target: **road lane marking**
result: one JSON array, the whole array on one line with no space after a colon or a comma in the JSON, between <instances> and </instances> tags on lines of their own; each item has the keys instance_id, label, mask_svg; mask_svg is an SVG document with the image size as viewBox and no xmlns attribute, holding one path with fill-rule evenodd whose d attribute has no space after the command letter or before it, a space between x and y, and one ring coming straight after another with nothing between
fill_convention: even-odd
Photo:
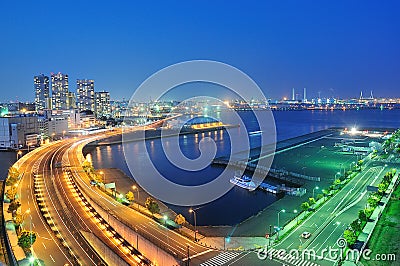
<instances>
[{"instance_id":1,"label":"road lane marking","mask_svg":"<svg viewBox=\"0 0 400 266\"><path fill-rule=\"evenodd\" d=\"M49 255L52 261L55 262L54 258L51 256L53 255Z\"/></svg>"},{"instance_id":2,"label":"road lane marking","mask_svg":"<svg viewBox=\"0 0 400 266\"><path fill-rule=\"evenodd\" d=\"M332 235L336 230L337 229L339 228L340 224L336 224L336 226L332 231L321 245L321 247L315 251L318 253L318 252L323 246ZM309 244L311 245L318 237L314 239L312 243Z\"/></svg>"},{"instance_id":3,"label":"road lane marking","mask_svg":"<svg viewBox=\"0 0 400 266\"><path fill-rule=\"evenodd\" d=\"M345 200L346 200L349 195L358 184L365 176L365 175L369 173L371 169L369 169L361 176L363 177L360 177L350 190L346 193L340 202L336 205L335 209L331 212L331 214L335 213L338 208L340 208L340 206L344 201Z\"/></svg>"},{"instance_id":4,"label":"road lane marking","mask_svg":"<svg viewBox=\"0 0 400 266\"><path fill-rule=\"evenodd\" d=\"M47 248L43 242L42 243L43 246L46 250Z\"/></svg>"},{"instance_id":5,"label":"road lane marking","mask_svg":"<svg viewBox=\"0 0 400 266\"><path fill-rule=\"evenodd\" d=\"M228 266L229 266L235 263L240 260L252 252L247 252L242 255L238 255L240 256L228 264Z\"/></svg>"},{"instance_id":6,"label":"road lane marking","mask_svg":"<svg viewBox=\"0 0 400 266\"><path fill-rule=\"evenodd\" d=\"M191 259L202 255L210 252L214 250L211 249L206 250L204 251L188 257L190 258L188 259ZM182 261L187 261L187 257L186 256L183 260L182 258Z\"/></svg>"}]
</instances>

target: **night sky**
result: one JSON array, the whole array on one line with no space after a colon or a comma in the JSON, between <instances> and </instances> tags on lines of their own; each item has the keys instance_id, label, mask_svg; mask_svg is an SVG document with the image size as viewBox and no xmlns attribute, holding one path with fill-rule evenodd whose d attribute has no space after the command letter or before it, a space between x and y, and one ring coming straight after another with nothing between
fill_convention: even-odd
<instances>
[{"instance_id":1,"label":"night sky","mask_svg":"<svg viewBox=\"0 0 400 266\"><path fill-rule=\"evenodd\" d=\"M278 98L290 96L292 87L300 89L307 86L309 98L317 96L319 91L323 97L357 97L362 89L366 95L372 89L375 96L400 96L400 15L400 1L141 1L128 1L0 1L0 101L34 99L33 76L41 73L62 72L70 75L70 91L76 91L75 79L80 78L95 79L95 90L109 90L113 99L129 98L136 87L150 75L166 66L186 60L205 59L221 61L237 67L254 79L269 97Z\"/></svg>"}]
</instances>

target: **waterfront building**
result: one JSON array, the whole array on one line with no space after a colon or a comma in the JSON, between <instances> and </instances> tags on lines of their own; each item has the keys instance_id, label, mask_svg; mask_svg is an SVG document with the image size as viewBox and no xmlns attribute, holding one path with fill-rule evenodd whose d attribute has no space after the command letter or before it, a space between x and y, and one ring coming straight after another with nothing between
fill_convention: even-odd
<instances>
[{"instance_id":1,"label":"waterfront building","mask_svg":"<svg viewBox=\"0 0 400 266\"><path fill-rule=\"evenodd\" d=\"M13 102L11 103L4 103L0 104L2 110L1 111L1 115L4 116L10 115L9 116L15 115L26 114L31 114L35 113L35 103L29 102Z\"/></svg>"},{"instance_id":2,"label":"waterfront building","mask_svg":"<svg viewBox=\"0 0 400 266\"><path fill-rule=\"evenodd\" d=\"M41 74L37 76L34 76L34 80L35 98L35 111L40 112L46 109L50 108L49 103L50 94L49 87L49 77L44 75L45 74Z\"/></svg>"},{"instance_id":3,"label":"waterfront building","mask_svg":"<svg viewBox=\"0 0 400 266\"><path fill-rule=\"evenodd\" d=\"M76 104L79 111L82 111L89 110L93 112L95 109L95 101L94 96L95 98L94 87L94 80L81 79L77 79L77 89Z\"/></svg>"},{"instance_id":4,"label":"waterfront building","mask_svg":"<svg viewBox=\"0 0 400 266\"><path fill-rule=\"evenodd\" d=\"M38 136L39 132L38 125L38 120L37 116L33 115L18 115L14 116L8 116L0 117L0 149L18 149L24 147L29 147L38 145Z\"/></svg>"},{"instance_id":5,"label":"waterfront building","mask_svg":"<svg viewBox=\"0 0 400 266\"><path fill-rule=\"evenodd\" d=\"M96 92L95 95L95 115L97 118L106 117L110 117L111 113L110 97L110 93L106 91L102 91L100 92Z\"/></svg>"},{"instance_id":6,"label":"waterfront building","mask_svg":"<svg viewBox=\"0 0 400 266\"><path fill-rule=\"evenodd\" d=\"M68 108L68 91L69 93L68 86L68 75L60 73L56 74L52 73L51 76L52 99L52 109L57 110L69 109Z\"/></svg>"}]
</instances>

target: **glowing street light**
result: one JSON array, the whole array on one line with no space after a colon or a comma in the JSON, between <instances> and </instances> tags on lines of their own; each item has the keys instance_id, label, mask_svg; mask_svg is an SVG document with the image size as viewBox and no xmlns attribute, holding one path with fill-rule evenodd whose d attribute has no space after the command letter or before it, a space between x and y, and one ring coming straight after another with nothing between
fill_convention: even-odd
<instances>
[{"instance_id":1,"label":"glowing street light","mask_svg":"<svg viewBox=\"0 0 400 266\"><path fill-rule=\"evenodd\" d=\"M194 225L195 233L194 232L195 243L197 240L197 224L196 213L194 209L193 211L192 207L190 210L189 208L189 213L193 213L194 215Z\"/></svg>"},{"instance_id":2,"label":"glowing street light","mask_svg":"<svg viewBox=\"0 0 400 266\"><path fill-rule=\"evenodd\" d=\"M319 187L317 186L313 188L313 194L312 192L313 195L314 200L315 199L314 195L314 191L319 189Z\"/></svg>"},{"instance_id":3,"label":"glowing street light","mask_svg":"<svg viewBox=\"0 0 400 266\"><path fill-rule=\"evenodd\" d=\"M140 194L139 193L139 188L135 185L133 185L132 188L133 190L137 190L138 198L137 196L137 201L139 201Z\"/></svg>"},{"instance_id":4,"label":"glowing street light","mask_svg":"<svg viewBox=\"0 0 400 266\"><path fill-rule=\"evenodd\" d=\"M296 225L298 225L298 214L297 216L298 210L296 209L292 212L296 214Z\"/></svg>"},{"instance_id":5,"label":"glowing street light","mask_svg":"<svg viewBox=\"0 0 400 266\"><path fill-rule=\"evenodd\" d=\"M20 150L18 151L16 157L17 155L17 161L22 154L22 151Z\"/></svg>"},{"instance_id":6,"label":"glowing street light","mask_svg":"<svg viewBox=\"0 0 400 266\"><path fill-rule=\"evenodd\" d=\"M277 221L278 228L277 229L277 239L279 239L280 224L280 214L281 212L285 213L285 209L283 209L281 210L277 213L278 218Z\"/></svg>"},{"instance_id":7,"label":"glowing street light","mask_svg":"<svg viewBox=\"0 0 400 266\"><path fill-rule=\"evenodd\" d=\"M103 178L103 184L105 185L106 184L105 179L105 175L103 171L98 172L100 173L100 174Z\"/></svg>"},{"instance_id":8,"label":"glowing street light","mask_svg":"<svg viewBox=\"0 0 400 266\"><path fill-rule=\"evenodd\" d=\"M166 215L163 216L164 223L165 227L167 224L168 216Z\"/></svg>"}]
</instances>

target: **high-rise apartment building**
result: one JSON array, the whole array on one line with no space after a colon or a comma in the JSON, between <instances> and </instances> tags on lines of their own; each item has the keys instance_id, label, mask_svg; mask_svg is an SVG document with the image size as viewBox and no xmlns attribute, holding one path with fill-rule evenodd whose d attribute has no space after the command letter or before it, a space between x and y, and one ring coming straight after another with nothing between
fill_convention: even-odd
<instances>
[{"instance_id":1,"label":"high-rise apartment building","mask_svg":"<svg viewBox=\"0 0 400 266\"><path fill-rule=\"evenodd\" d=\"M52 99L52 109L55 110L63 110L68 109L68 92L69 94L68 85L68 75L60 73L56 74L52 73L51 76Z\"/></svg>"},{"instance_id":2,"label":"high-rise apartment building","mask_svg":"<svg viewBox=\"0 0 400 266\"><path fill-rule=\"evenodd\" d=\"M95 95L95 113L96 117L109 117L111 114L110 95L110 93L106 91L102 91L100 92L96 92Z\"/></svg>"},{"instance_id":3,"label":"high-rise apartment building","mask_svg":"<svg viewBox=\"0 0 400 266\"><path fill-rule=\"evenodd\" d=\"M35 98L35 110L38 111L42 111L45 109L51 108L50 107L48 103L49 103L49 96L50 98L49 89L49 77L44 75L45 74L41 74L37 76L34 76L34 80Z\"/></svg>"},{"instance_id":4,"label":"high-rise apartment building","mask_svg":"<svg viewBox=\"0 0 400 266\"><path fill-rule=\"evenodd\" d=\"M95 106L95 98L94 100L95 95L94 90L94 80L81 79L77 79L77 91L76 102L77 108L81 111L89 110L94 112Z\"/></svg>"},{"instance_id":5,"label":"high-rise apartment building","mask_svg":"<svg viewBox=\"0 0 400 266\"><path fill-rule=\"evenodd\" d=\"M73 92L69 92L68 94L67 105L68 109L75 109L77 108L76 101L76 94Z\"/></svg>"}]
</instances>

